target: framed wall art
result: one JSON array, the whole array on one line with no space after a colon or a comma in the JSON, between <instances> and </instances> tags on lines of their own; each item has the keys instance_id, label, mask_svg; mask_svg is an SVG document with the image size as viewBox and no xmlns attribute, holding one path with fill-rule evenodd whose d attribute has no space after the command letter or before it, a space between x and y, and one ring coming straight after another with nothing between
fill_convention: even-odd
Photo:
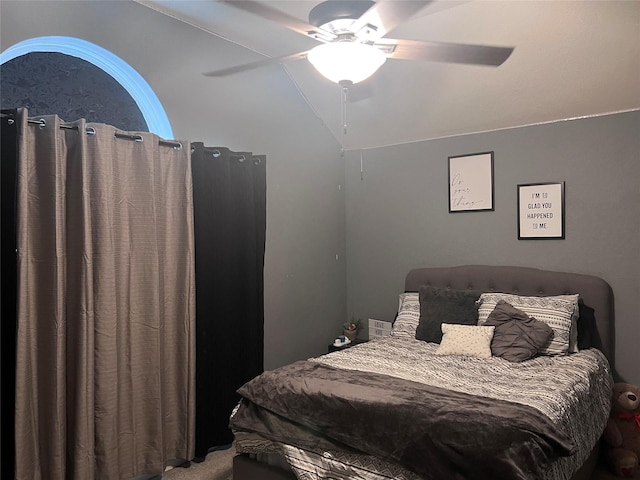
<instances>
[{"instance_id":1,"label":"framed wall art","mask_svg":"<svg viewBox=\"0 0 640 480\"><path fill-rule=\"evenodd\" d=\"M483 211L494 210L493 152L487 152L458 156L448 157L449 191L449 213L468 211Z\"/></svg>"},{"instance_id":2,"label":"framed wall art","mask_svg":"<svg viewBox=\"0 0 640 480\"><path fill-rule=\"evenodd\" d=\"M554 183L518 184L518 239L565 239L564 219L565 215L564 208L564 182Z\"/></svg>"}]
</instances>

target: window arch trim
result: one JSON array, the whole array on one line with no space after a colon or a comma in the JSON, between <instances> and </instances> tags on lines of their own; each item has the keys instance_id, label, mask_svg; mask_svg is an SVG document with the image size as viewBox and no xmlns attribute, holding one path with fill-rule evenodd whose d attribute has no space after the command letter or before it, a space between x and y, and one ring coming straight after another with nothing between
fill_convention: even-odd
<instances>
[{"instance_id":1,"label":"window arch trim","mask_svg":"<svg viewBox=\"0 0 640 480\"><path fill-rule=\"evenodd\" d=\"M60 53L80 58L91 63L101 69L112 77L122 85L136 102L150 131L166 139L173 139L172 129L164 108L153 90L140 74L121 58L109 51L95 44L78 38L62 36L45 36L22 41L8 48L0 54L0 65L18 57L33 52L51 52Z\"/></svg>"}]
</instances>

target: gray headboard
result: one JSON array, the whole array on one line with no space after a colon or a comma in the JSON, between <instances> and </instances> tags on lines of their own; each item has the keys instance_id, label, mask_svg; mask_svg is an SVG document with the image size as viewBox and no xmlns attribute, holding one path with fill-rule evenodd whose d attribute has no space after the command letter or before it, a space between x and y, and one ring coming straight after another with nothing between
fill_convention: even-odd
<instances>
[{"instance_id":1,"label":"gray headboard","mask_svg":"<svg viewBox=\"0 0 640 480\"><path fill-rule=\"evenodd\" d=\"M601 278L589 275L550 271L527 267L502 266L469 265L465 266L422 268L411 270L407 275L405 281L405 291L410 292L418 291L421 285L430 285L435 287L486 292L499 292L530 296L545 296L578 293L582 302L581 319L584 327L589 329L590 345L599 349L605 354L613 369L614 357L614 302L612 289L608 283ZM584 325L591 308L596 321L591 320L592 325Z\"/></svg>"}]
</instances>

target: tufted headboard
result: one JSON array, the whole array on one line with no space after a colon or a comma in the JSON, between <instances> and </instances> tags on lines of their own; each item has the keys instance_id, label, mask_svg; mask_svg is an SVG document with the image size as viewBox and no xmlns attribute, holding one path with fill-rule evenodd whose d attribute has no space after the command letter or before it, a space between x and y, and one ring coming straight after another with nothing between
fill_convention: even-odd
<instances>
[{"instance_id":1,"label":"tufted headboard","mask_svg":"<svg viewBox=\"0 0 640 480\"><path fill-rule=\"evenodd\" d=\"M417 292L422 284L442 288L449 288L457 290L471 290L485 292L500 292L528 296L546 296L579 293L581 301L581 313L582 327L588 328L588 344L601 350L609 360L612 369L614 361L614 302L612 289L608 283L601 278L589 275L550 271L527 267L470 265L466 266L422 268L414 269L407 274L405 281L405 292Z\"/></svg>"}]
</instances>

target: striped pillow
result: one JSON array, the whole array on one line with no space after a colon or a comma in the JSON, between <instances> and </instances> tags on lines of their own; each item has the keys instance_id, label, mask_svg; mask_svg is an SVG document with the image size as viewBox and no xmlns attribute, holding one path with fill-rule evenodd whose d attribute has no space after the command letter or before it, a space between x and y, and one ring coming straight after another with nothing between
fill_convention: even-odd
<instances>
[{"instance_id":1,"label":"striped pillow","mask_svg":"<svg viewBox=\"0 0 640 480\"><path fill-rule=\"evenodd\" d=\"M529 316L545 323L551 327L554 333L550 343L539 351L539 354L548 355L561 355L578 351L577 346L577 336L578 294L541 297L529 296L523 296L501 293L482 293L479 298L478 325L483 325L500 300L510 304L514 307L525 312Z\"/></svg>"},{"instance_id":2,"label":"striped pillow","mask_svg":"<svg viewBox=\"0 0 640 480\"><path fill-rule=\"evenodd\" d=\"M416 330L420 319L420 306L419 295L417 292L401 293L399 299L398 314L392 326L391 333L391 337L402 338L415 339Z\"/></svg>"}]
</instances>

